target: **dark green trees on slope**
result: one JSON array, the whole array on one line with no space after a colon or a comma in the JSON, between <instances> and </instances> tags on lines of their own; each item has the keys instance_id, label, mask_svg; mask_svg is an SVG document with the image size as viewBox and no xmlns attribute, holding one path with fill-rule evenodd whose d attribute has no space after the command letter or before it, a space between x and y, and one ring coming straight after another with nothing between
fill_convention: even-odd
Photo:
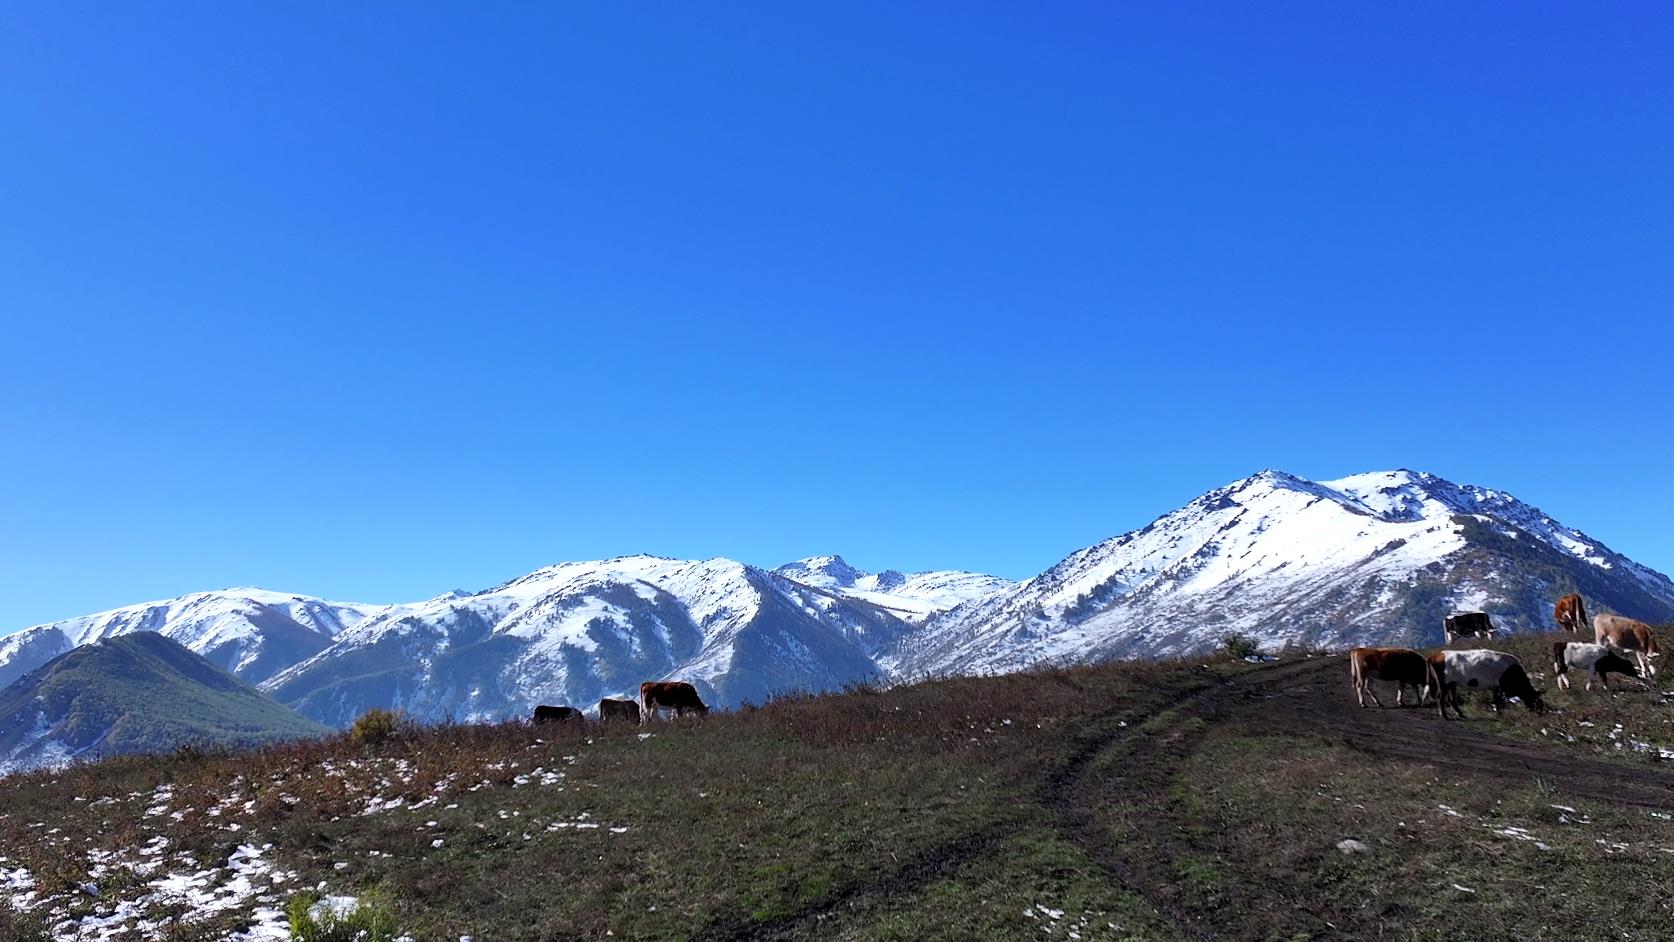
<instances>
[{"instance_id":1,"label":"dark green trees on slope","mask_svg":"<svg viewBox=\"0 0 1674 942\"><path fill-rule=\"evenodd\" d=\"M327 731L165 636L141 631L79 647L30 672L0 692L0 772L16 771L75 758L164 750L187 743L244 744L321 735Z\"/></svg>"}]
</instances>

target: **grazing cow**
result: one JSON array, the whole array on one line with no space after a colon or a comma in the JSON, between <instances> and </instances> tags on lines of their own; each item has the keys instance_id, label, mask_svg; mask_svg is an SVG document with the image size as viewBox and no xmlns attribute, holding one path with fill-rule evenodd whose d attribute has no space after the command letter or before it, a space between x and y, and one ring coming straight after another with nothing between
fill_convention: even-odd
<instances>
[{"instance_id":1,"label":"grazing cow","mask_svg":"<svg viewBox=\"0 0 1674 942\"><path fill-rule=\"evenodd\" d=\"M538 705L533 712L532 722L538 725L557 722L580 722L584 720L583 714L577 709L567 706L560 706Z\"/></svg>"},{"instance_id":2,"label":"grazing cow","mask_svg":"<svg viewBox=\"0 0 1674 942\"><path fill-rule=\"evenodd\" d=\"M1428 658L1429 685L1436 693L1440 715L1447 719L1446 707L1450 699L1456 714L1463 719L1458 686L1492 690L1494 710L1498 712L1508 696L1517 698L1538 714L1546 711L1541 693L1535 689L1519 660L1513 655L1485 649L1436 652Z\"/></svg>"},{"instance_id":3,"label":"grazing cow","mask_svg":"<svg viewBox=\"0 0 1674 942\"><path fill-rule=\"evenodd\" d=\"M604 698L599 701L598 709L600 722L609 724L618 720L637 725L640 719L640 706L635 700Z\"/></svg>"},{"instance_id":4,"label":"grazing cow","mask_svg":"<svg viewBox=\"0 0 1674 942\"><path fill-rule=\"evenodd\" d=\"M1444 628L1446 642L1450 643L1461 637L1470 636L1491 639L1496 629L1485 612L1471 612L1469 613L1454 613L1445 617Z\"/></svg>"},{"instance_id":5,"label":"grazing cow","mask_svg":"<svg viewBox=\"0 0 1674 942\"><path fill-rule=\"evenodd\" d=\"M1617 652L1632 652L1641 674L1647 678L1655 675L1657 671L1651 659L1660 656L1654 633L1645 622L1612 614L1600 614L1594 618L1595 642L1605 645Z\"/></svg>"},{"instance_id":6,"label":"grazing cow","mask_svg":"<svg viewBox=\"0 0 1674 942\"><path fill-rule=\"evenodd\" d=\"M1569 689L1568 671L1571 667L1588 672L1585 690L1591 690L1595 677L1604 688L1608 689L1607 675L1612 672L1643 679L1633 663L1613 652L1605 645L1594 643L1558 641L1552 644L1553 659L1557 685L1561 689Z\"/></svg>"},{"instance_id":7,"label":"grazing cow","mask_svg":"<svg viewBox=\"0 0 1674 942\"><path fill-rule=\"evenodd\" d=\"M1579 594L1571 593L1560 598L1555 605L1554 618L1561 629L1572 632L1583 632L1588 622L1583 599Z\"/></svg>"},{"instance_id":8,"label":"grazing cow","mask_svg":"<svg viewBox=\"0 0 1674 942\"><path fill-rule=\"evenodd\" d=\"M672 709L679 716L684 716L688 711L703 715L707 714L709 708L703 703L694 687L690 683L677 681L647 682L641 684L639 708L640 712L640 722L644 723L656 718L657 710Z\"/></svg>"},{"instance_id":9,"label":"grazing cow","mask_svg":"<svg viewBox=\"0 0 1674 942\"><path fill-rule=\"evenodd\" d=\"M1364 708L1366 695L1370 695L1374 704L1381 707L1371 683L1372 679L1396 683L1396 703L1401 706L1405 687L1411 684L1422 703L1422 691L1427 682L1427 664L1423 655L1411 649L1358 647L1349 652L1351 677L1360 706Z\"/></svg>"}]
</instances>

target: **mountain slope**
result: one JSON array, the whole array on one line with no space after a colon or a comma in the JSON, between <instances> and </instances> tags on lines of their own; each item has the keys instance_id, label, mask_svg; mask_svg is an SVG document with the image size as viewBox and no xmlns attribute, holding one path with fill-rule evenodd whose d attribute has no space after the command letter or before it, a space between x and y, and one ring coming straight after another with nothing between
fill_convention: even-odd
<instances>
[{"instance_id":1,"label":"mountain slope","mask_svg":"<svg viewBox=\"0 0 1674 942\"><path fill-rule=\"evenodd\" d=\"M1552 601L1564 592L1580 590L1593 611L1618 610L1654 620L1674 619L1674 583L1508 495L1401 469L1318 483L1271 470L1217 489L1141 529L1076 552L1035 579L937 618L882 659L895 672L979 672L1013 669L1043 660L1086 661L1123 656L1160 656L1204 649L1232 631L1250 634L1269 647L1300 643L1336 647L1365 642L1431 643L1439 638L1442 618L1450 609L1487 610L1501 627L1521 630L1549 627Z\"/></svg>"},{"instance_id":2,"label":"mountain slope","mask_svg":"<svg viewBox=\"0 0 1674 942\"><path fill-rule=\"evenodd\" d=\"M159 633L140 632L103 639L71 650L0 690L0 773L60 764L75 758L164 750L186 742L241 744L318 735L326 731Z\"/></svg>"},{"instance_id":3,"label":"mountain slope","mask_svg":"<svg viewBox=\"0 0 1674 942\"><path fill-rule=\"evenodd\" d=\"M190 594L175 599L145 603L29 628L0 638L0 687L76 647L105 638L137 632L155 632L176 641L242 679L255 683L328 647L335 635L385 606L351 604L246 587Z\"/></svg>"},{"instance_id":4,"label":"mountain slope","mask_svg":"<svg viewBox=\"0 0 1674 942\"><path fill-rule=\"evenodd\" d=\"M957 570L931 571L906 574L892 569L873 574L852 566L839 555L806 558L776 568L774 572L797 582L874 604L909 622L921 622L933 615L972 601L990 596L1015 586L1015 582L994 576Z\"/></svg>"},{"instance_id":5,"label":"mountain slope","mask_svg":"<svg viewBox=\"0 0 1674 942\"><path fill-rule=\"evenodd\" d=\"M479 719L521 715L540 702L592 706L601 696L635 694L642 680L676 676L696 683L707 698L726 706L788 688L824 690L877 674L873 656L899 639L908 626L886 610L729 560L692 561L638 556L557 565L474 595L451 595L419 605L388 609L343 632L331 647L270 679L263 688L318 721L341 726L369 706L392 706L426 719Z\"/></svg>"}]
</instances>

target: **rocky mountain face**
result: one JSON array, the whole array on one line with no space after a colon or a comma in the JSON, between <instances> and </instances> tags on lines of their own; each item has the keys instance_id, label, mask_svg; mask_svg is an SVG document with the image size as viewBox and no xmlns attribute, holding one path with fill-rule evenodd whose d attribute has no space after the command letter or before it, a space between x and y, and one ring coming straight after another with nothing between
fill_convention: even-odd
<instances>
[{"instance_id":1,"label":"rocky mountain face","mask_svg":"<svg viewBox=\"0 0 1674 942\"><path fill-rule=\"evenodd\" d=\"M1440 643L1443 617L1453 610L1485 610L1500 627L1520 631L1552 628L1552 602L1568 591L1581 591L1593 612L1618 611L1656 622L1674 619L1674 582L1500 491L1454 484L1432 475L1402 470L1317 482L1270 470L1215 490L1142 528L1076 552L1035 578L937 617L886 655L883 664L897 674L1006 671L1037 663L1174 655L1210 648L1233 631L1252 636L1266 647Z\"/></svg>"},{"instance_id":2,"label":"rocky mountain face","mask_svg":"<svg viewBox=\"0 0 1674 942\"><path fill-rule=\"evenodd\" d=\"M27 673L0 692L0 774L63 764L79 758L166 750L186 743L238 745L327 734L327 728L309 721L162 634L144 631L105 638L76 648Z\"/></svg>"}]
</instances>

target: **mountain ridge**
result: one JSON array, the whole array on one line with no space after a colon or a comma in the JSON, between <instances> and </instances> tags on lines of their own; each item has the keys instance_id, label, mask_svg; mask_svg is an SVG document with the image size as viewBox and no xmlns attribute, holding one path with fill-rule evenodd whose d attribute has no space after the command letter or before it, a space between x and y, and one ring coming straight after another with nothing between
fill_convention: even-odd
<instances>
[{"instance_id":1,"label":"mountain ridge","mask_svg":"<svg viewBox=\"0 0 1674 942\"><path fill-rule=\"evenodd\" d=\"M338 602L244 587L117 609L0 636L0 684L56 657L74 640L158 629L319 722L341 727L368 706L404 709L423 719L487 719L521 715L537 701L588 706L602 696L632 695L641 679L688 678L719 705L730 706L787 689L817 690L923 674L1005 671L1041 662L1167 656L1204 650L1231 632L1247 634L1266 647L1435 642L1448 609L1482 609L1514 631L1546 627L1553 598L1580 590L1593 611L1620 611L1653 620L1674 619L1674 581L1503 491L1451 482L1429 473L1399 468L1319 481L1268 468L1210 491L1138 528L1072 552L1039 574L1021 582L957 570L867 572L837 555L812 556L768 569L728 559L688 560L645 554L553 564L479 591L452 590L422 602L379 605Z\"/></svg>"}]
</instances>

